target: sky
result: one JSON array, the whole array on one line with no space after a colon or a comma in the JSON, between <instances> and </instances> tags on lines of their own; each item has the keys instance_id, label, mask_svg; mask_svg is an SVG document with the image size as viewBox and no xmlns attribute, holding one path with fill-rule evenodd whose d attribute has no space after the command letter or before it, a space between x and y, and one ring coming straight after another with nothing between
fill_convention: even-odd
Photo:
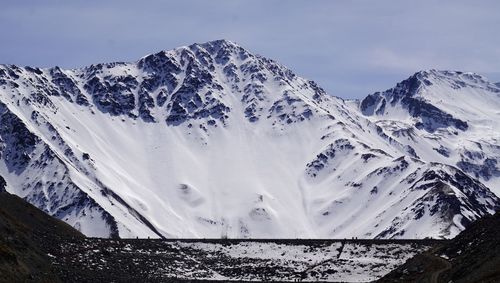
<instances>
[{"instance_id":1,"label":"sky","mask_svg":"<svg viewBox=\"0 0 500 283\"><path fill-rule=\"evenodd\" d=\"M174 1L86 0L59 1L51 0L0 0L0 64L13 64L24 66L77 68L95 63L118 61L134 61L150 53L217 39L228 39L253 52L275 60L292 69L296 74L315 81L330 94L345 98L360 98L374 92L387 89L419 70L432 69L444 69L477 72L496 82L500 82L500 1L426 0L412 1L390 0L301 0L182 0Z\"/></svg>"}]
</instances>

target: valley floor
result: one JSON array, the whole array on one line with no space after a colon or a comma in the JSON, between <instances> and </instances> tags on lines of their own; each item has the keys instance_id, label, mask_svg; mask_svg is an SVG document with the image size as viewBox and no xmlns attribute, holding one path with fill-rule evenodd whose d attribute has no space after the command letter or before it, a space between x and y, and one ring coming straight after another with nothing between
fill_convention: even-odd
<instances>
[{"instance_id":1,"label":"valley floor","mask_svg":"<svg viewBox=\"0 0 500 283\"><path fill-rule=\"evenodd\" d=\"M414 255L429 249L440 242L435 240L229 240L225 239L211 240L153 240L131 239L114 240L110 239L83 239L85 240L68 241L52 248L49 255L58 276L65 282L173 282L180 281L189 282L201 280L228 281L280 281L367 282L379 279Z\"/></svg>"}]
</instances>

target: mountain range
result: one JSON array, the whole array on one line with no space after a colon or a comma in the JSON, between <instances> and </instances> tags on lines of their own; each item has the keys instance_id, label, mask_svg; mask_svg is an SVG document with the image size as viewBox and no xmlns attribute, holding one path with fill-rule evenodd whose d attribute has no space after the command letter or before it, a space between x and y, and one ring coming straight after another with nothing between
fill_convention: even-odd
<instances>
[{"instance_id":1,"label":"mountain range","mask_svg":"<svg viewBox=\"0 0 500 283\"><path fill-rule=\"evenodd\" d=\"M98 237L209 238L452 238L477 219L500 209L500 86L475 73L431 70L418 72L389 90L373 93L360 100L345 100L328 94L314 82L300 77L279 63L248 51L231 41L218 40L148 55L135 62L98 64L76 69L20 67L0 64L0 182L2 189L17 195L51 215L66 222L88 236Z\"/></svg>"}]
</instances>

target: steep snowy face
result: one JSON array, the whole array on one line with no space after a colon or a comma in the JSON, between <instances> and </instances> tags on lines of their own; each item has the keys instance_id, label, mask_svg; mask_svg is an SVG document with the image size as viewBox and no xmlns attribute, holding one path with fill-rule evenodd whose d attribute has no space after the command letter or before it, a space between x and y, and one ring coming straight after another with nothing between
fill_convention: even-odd
<instances>
[{"instance_id":1,"label":"steep snowy face","mask_svg":"<svg viewBox=\"0 0 500 283\"><path fill-rule=\"evenodd\" d=\"M303 231L314 234L308 225L307 216L301 209L301 194L297 187L297 181L308 156L321 136L322 129L335 118L329 113L342 106L342 101L328 96L314 83L295 76L291 71L268 59L250 54L242 48L228 41L215 41L149 55L134 63L99 64L76 70L21 68L5 65L1 69L3 168L11 190L53 215L65 220L90 236L201 236L209 237L232 236L287 236L296 228L293 224L299 216Z\"/></svg>"},{"instance_id":2,"label":"steep snowy face","mask_svg":"<svg viewBox=\"0 0 500 283\"><path fill-rule=\"evenodd\" d=\"M372 96L373 103L359 110L341 99L328 95L313 82L299 77L283 66L269 59L252 54L230 41L220 40L152 54L132 63L107 63L71 70L56 68L44 69L0 65L0 173L5 179L7 189L91 236L114 237L266 237L270 238L311 237L376 237L391 238L452 237L472 221L499 208L500 201L485 185L455 167L455 160L428 158L441 154L425 144L419 145L399 138L388 125L394 123L407 125L400 136L422 131L430 135L452 135L456 132L469 131L475 124L448 110L413 110L389 122L370 111L370 107L378 109L386 95L379 94ZM434 129L435 122L417 125L420 116L435 114L447 116L446 124ZM399 89L413 89L410 84Z\"/></svg>"},{"instance_id":3,"label":"steep snowy face","mask_svg":"<svg viewBox=\"0 0 500 283\"><path fill-rule=\"evenodd\" d=\"M386 92L371 94L361 101L359 105L361 112L389 133L391 137L403 144L410 146L415 150L415 155L427 161L437 161L456 166L482 181L498 194L500 194L500 168L498 164L500 160L500 89L497 84L492 83L478 74L470 73L431 70L417 73Z\"/></svg>"}]
</instances>

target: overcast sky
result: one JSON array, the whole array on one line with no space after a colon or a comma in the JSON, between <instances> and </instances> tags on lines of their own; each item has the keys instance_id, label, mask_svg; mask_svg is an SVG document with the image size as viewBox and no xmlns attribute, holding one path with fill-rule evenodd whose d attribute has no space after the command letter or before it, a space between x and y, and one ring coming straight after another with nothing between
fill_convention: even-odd
<instances>
[{"instance_id":1,"label":"overcast sky","mask_svg":"<svg viewBox=\"0 0 500 283\"><path fill-rule=\"evenodd\" d=\"M149 53L193 43L225 38L233 41L255 53L274 59L287 66L299 75L316 81L331 94L346 98L358 98L379 90L385 90L418 70L435 68L478 72L495 81L500 81L500 0L487 1L469 0L401 1L309 0L297 1L251 0L245 1L231 0L130 1L126 0L102 1L20 1L0 0L0 63L48 67L56 65L69 68L110 61L133 61Z\"/></svg>"}]
</instances>

